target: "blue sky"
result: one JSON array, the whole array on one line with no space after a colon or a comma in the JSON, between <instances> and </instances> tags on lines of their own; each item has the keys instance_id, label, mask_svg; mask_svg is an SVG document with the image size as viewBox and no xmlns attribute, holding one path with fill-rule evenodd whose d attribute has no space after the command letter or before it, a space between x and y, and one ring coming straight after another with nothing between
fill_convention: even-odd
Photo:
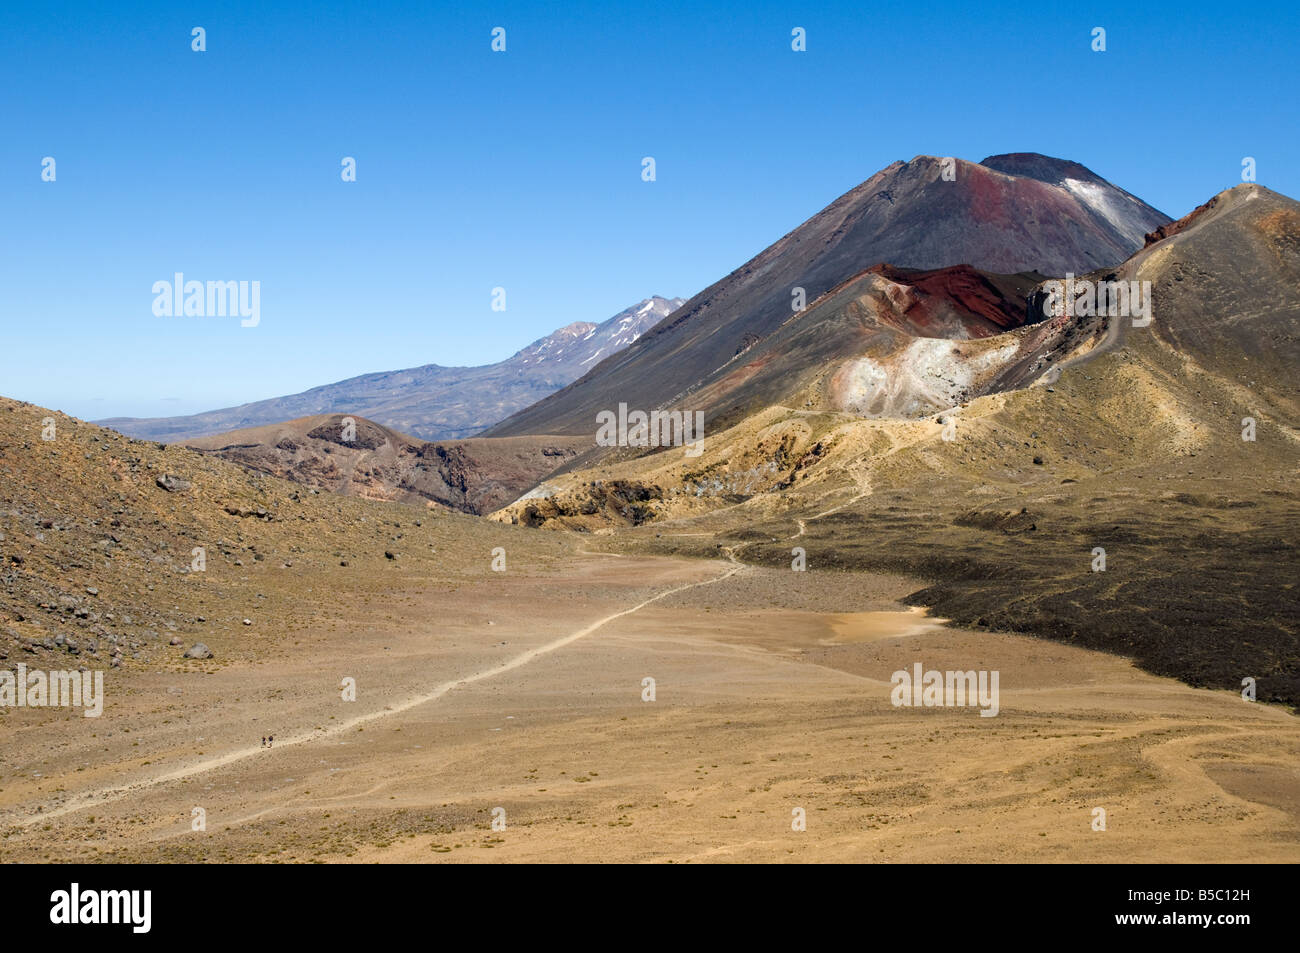
<instances>
[{"instance_id":1,"label":"blue sky","mask_svg":"<svg viewBox=\"0 0 1300 953\"><path fill-rule=\"evenodd\" d=\"M0 393L91 418L188 413L297 391L361 373L417 365L491 363L571 320L600 321L649 294L690 297L888 163L925 153L977 160L1000 152L1033 151L1075 159L1176 218L1240 179L1242 156L1256 157L1260 184L1300 197L1298 13L1289 5L935 3L683 3L3 4L0 17ZM244 329L236 318L156 318L151 287L179 270L189 279L261 281L261 325ZM342 157L357 158L357 182L340 181ZM1090 50L1092 27L1107 28L1107 52ZM656 157L657 181L641 181L641 158ZM494 26L506 28L507 52L490 51ZM807 52L790 50L794 26L807 29ZM206 29L207 52L191 51L192 27ZM57 181L41 181L42 157L56 158ZM505 287L507 311L491 310L492 288Z\"/></svg>"}]
</instances>

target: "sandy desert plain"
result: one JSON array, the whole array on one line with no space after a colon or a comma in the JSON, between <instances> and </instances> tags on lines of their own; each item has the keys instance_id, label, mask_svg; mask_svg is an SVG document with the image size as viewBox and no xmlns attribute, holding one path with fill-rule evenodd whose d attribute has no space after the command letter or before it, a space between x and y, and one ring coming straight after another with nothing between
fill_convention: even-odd
<instances>
[{"instance_id":1,"label":"sandy desert plain","mask_svg":"<svg viewBox=\"0 0 1300 953\"><path fill-rule=\"evenodd\" d=\"M147 595L189 644L202 636L216 657L185 661L177 648L143 643L132 663L108 671L103 716L85 719L78 709L6 709L0 717L0 857L7 861L560 862L838 861L843 862L1294 862L1300 854L1300 724L1287 709L1145 673L1123 657L1024 636L946 626L899 601L924 583L896 574L755 566L724 545L713 558L655 555L648 549L712 530L686 518L619 534L550 532L397 504L316 494L175 448L139 443L60 416L75 449L133 461L97 474L66 448L41 463L43 501L55 518L24 562L96 581L98 607ZM927 669L999 671L1000 713L980 718L979 708L894 707L890 674L922 661ZM99 478L122 490L119 550L172 552L174 564L142 578L122 553L79 557L99 530L72 517L106 494ZM183 507L152 484L154 474L183 464L194 485ZM203 574L182 571L190 541L221 536ZM39 408L4 401L8 447ZM215 504L256 494L269 519L238 518ZM789 536L809 535L834 512L787 521ZM493 548L505 549L506 572L492 571ZM356 701L343 701L344 679L355 679ZM1094 830L1094 808L1106 810L1106 830ZM644 701L644 678L654 678L654 701Z\"/></svg>"}]
</instances>

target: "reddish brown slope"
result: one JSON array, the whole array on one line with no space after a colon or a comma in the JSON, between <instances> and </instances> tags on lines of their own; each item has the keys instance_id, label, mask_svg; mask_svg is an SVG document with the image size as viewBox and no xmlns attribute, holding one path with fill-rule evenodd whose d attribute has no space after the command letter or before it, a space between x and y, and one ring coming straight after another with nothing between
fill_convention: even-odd
<instances>
[{"instance_id":1,"label":"reddish brown slope","mask_svg":"<svg viewBox=\"0 0 1300 953\"><path fill-rule=\"evenodd\" d=\"M321 415L189 441L182 445L229 460L254 470L343 495L413 503L433 503L470 513L484 514L518 497L590 442L567 438L531 437L430 442L420 441L360 417L352 417L356 434L344 432L344 415Z\"/></svg>"}]
</instances>

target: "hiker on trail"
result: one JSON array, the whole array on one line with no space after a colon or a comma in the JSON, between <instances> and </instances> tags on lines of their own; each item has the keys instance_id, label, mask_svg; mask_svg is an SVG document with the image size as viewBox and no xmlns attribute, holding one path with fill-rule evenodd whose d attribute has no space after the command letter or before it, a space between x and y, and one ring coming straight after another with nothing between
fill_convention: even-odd
<instances>
[{"instance_id":1,"label":"hiker on trail","mask_svg":"<svg viewBox=\"0 0 1300 953\"><path fill-rule=\"evenodd\" d=\"M262 746L264 749L267 745L267 740L266 736L262 736Z\"/></svg>"},{"instance_id":2,"label":"hiker on trail","mask_svg":"<svg viewBox=\"0 0 1300 953\"><path fill-rule=\"evenodd\" d=\"M272 746L273 744L273 736L268 736L268 747Z\"/></svg>"}]
</instances>

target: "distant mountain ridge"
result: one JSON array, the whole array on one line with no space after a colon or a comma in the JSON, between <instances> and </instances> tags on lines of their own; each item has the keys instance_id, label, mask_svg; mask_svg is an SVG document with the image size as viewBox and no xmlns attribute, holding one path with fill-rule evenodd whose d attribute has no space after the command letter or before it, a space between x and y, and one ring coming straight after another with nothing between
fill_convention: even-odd
<instances>
[{"instance_id":1,"label":"distant mountain ridge","mask_svg":"<svg viewBox=\"0 0 1300 953\"><path fill-rule=\"evenodd\" d=\"M477 367L447 367L434 364L362 375L295 394L187 416L163 418L111 418L96 422L133 437L171 443L322 414L354 414L425 441L467 438L568 384L606 357L626 348L685 301L652 295L601 323L574 322L528 345L503 362Z\"/></svg>"}]
</instances>

